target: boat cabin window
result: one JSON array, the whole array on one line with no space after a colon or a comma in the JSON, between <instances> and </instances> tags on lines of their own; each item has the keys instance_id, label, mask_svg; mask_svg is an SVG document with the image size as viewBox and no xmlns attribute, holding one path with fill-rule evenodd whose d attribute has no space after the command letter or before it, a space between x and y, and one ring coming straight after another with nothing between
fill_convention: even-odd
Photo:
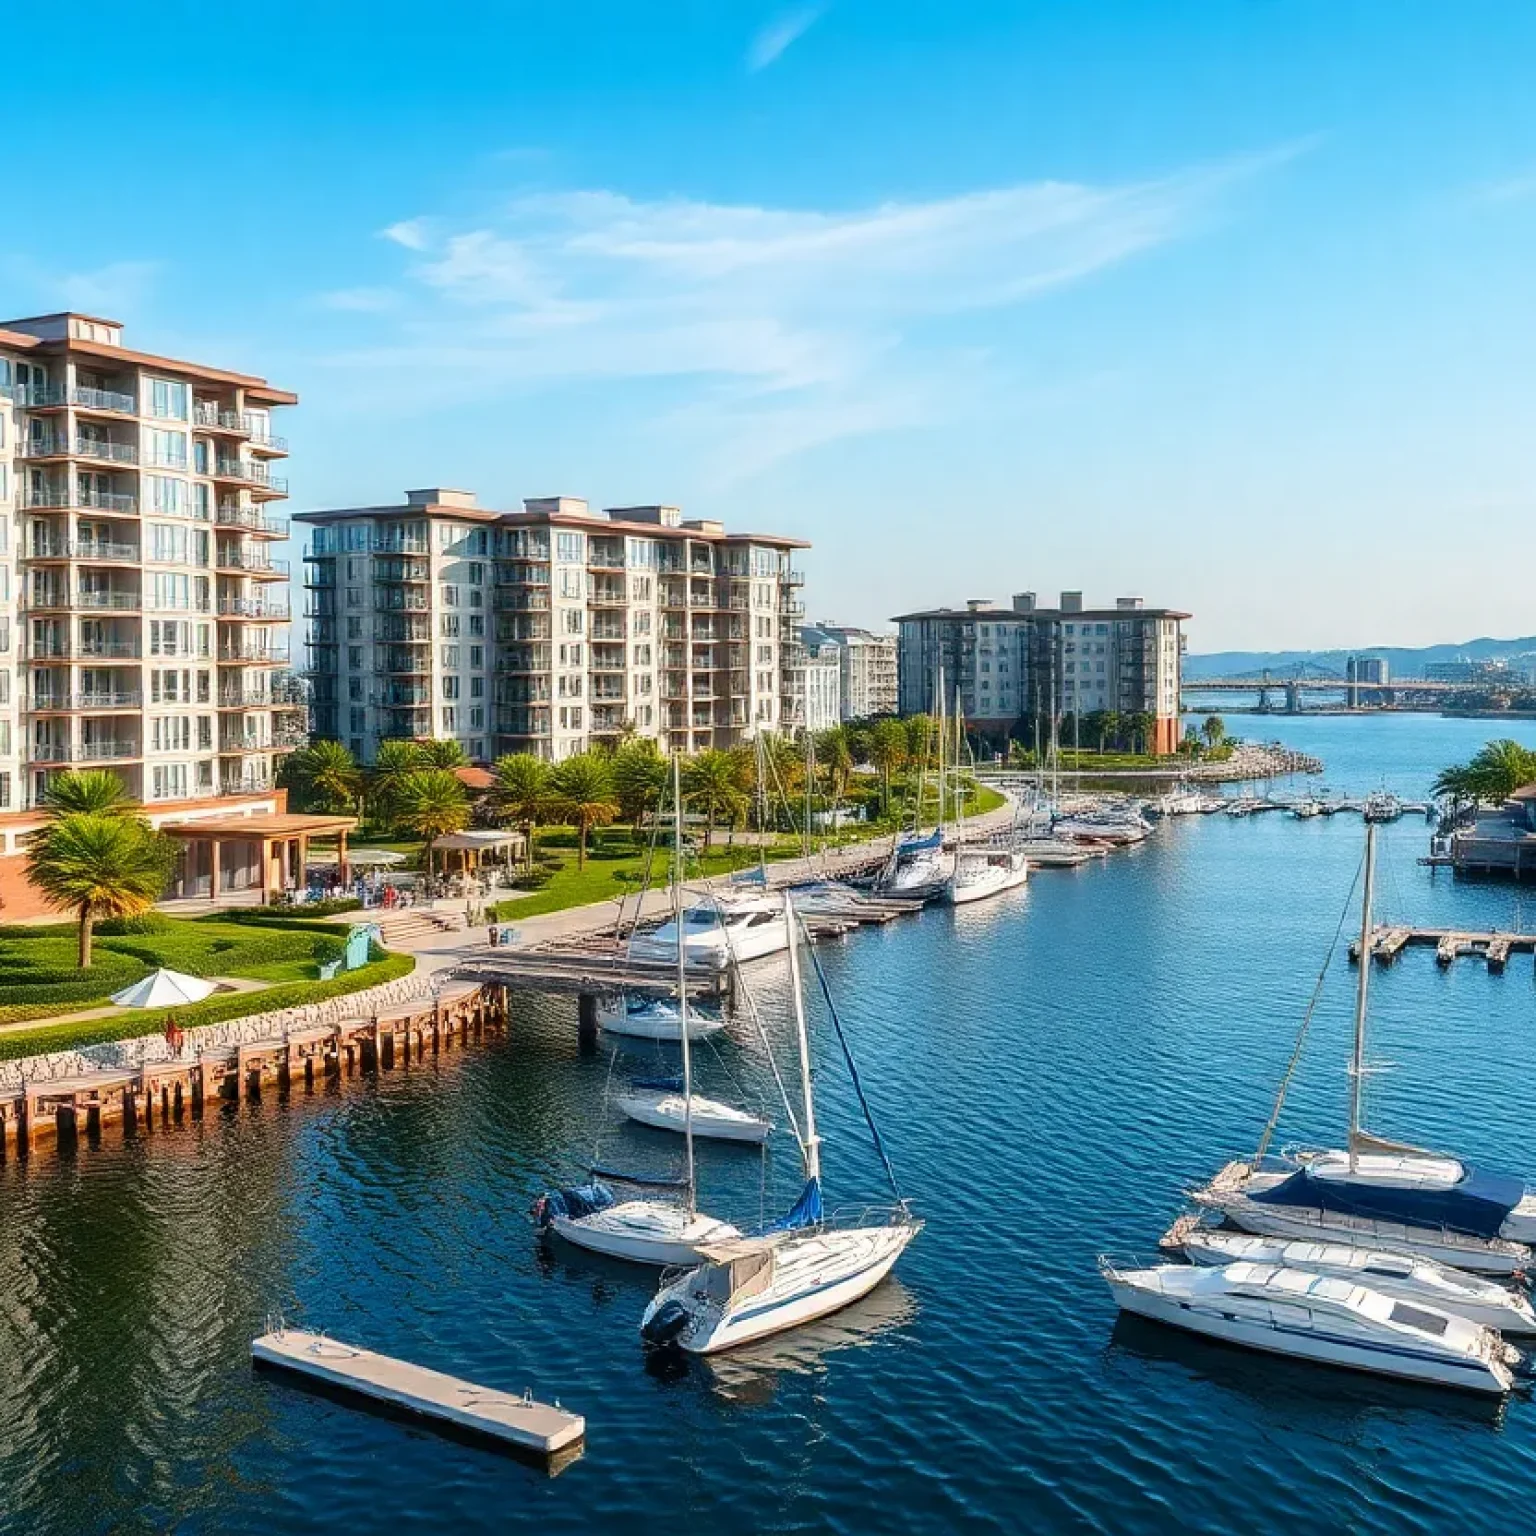
<instances>
[{"instance_id":1,"label":"boat cabin window","mask_svg":"<svg viewBox=\"0 0 1536 1536\"><path fill-rule=\"evenodd\" d=\"M684 915L687 926L697 928L715 927L718 921L716 912L709 908L693 908Z\"/></svg>"},{"instance_id":2,"label":"boat cabin window","mask_svg":"<svg viewBox=\"0 0 1536 1536\"><path fill-rule=\"evenodd\" d=\"M1363 1273L1402 1277L1411 1276L1413 1269L1412 1261L1405 1258L1382 1256L1374 1259L1364 1267Z\"/></svg>"},{"instance_id":3,"label":"boat cabin window","mask_svg":"<svg viewBox=\"0 0 1536 1536\"><path fill-rule=\"evenodd\" d=\"M761 926L775 921L777 914L765 912L761 912L751 915L746 926L752 927Z\"/></svg>"},{"instance_id":4,"label":"boat cabin window","mask_svg":"<svg viewBox=\"0 0 1536 1536\"><path fill-rule=\"evenodd\" d=\"M1403 1302L1396 1302L1389 1315L1391 1321L1437 1336L1444 1336L1450 1320L1447 1316L1430 1312Z\"/></svg>"}]
</instances>

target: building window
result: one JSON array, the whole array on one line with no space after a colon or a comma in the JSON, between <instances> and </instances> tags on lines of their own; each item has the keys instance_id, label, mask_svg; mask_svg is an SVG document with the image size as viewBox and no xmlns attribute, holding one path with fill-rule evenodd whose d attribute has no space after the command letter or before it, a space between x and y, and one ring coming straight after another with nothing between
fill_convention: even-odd
<instances>
[{"instance_id":1,"label":"building window","mask_svg":"<svg viewBox=\"0 0 1536 1536\"><path fill-rule=\"evenodd\" d=\"M445 705L441 707L442 728L446 733L457 733L457 706Z\"/></svg>"},{"instance_id":2,"label":"building window","mask_svg":"<svg viewBox=\"0 0 1536 1536\"><path fill-rule=\"evenodd\" d=\"M470 665L472 669L482 669L484 665L484 647L480 645L471 645L470 650Z\"/></svg>"},{"instance_id":3,"label":"building window","mask_svg":"<svg viewBox=\"0 0 1536 1536\"><path fill-rule=\"evenodd\" d=\"M156 428L149 431L149 451L148 456L150 464L186 470L188 462L187 439L186 433Z\"/></svg>"},{"instance_id":4,"label":"building window","mask_svg":"<svg viewBox=\"0 0 1536 1536\"><path fill-rule=\"evenodd\" d=\"M160 419L188 420L188 392L186 383L151 378L148 382L146 401L147 414Z\"/></svg>"},{"instance_id":5,"label":"building window","mask_svg":"<svg viewBox=\"0 0 1536 1536\"><path fill-rule=\"evenodd\" d=\"M455 676L444 676L441 682L443 698L456 701L460 696L460 679Z\"/></svg>"},{"instance_id":6,"label":"building window","mask_svg":"<svg viewBox=\"0 0 1536 1536\"><path fill-rule=\"evenodd\" d=\"M556 538L556 559L568 563L585 563L585 536L579 532L558 531Z\"/></svg>"}]
</instances>

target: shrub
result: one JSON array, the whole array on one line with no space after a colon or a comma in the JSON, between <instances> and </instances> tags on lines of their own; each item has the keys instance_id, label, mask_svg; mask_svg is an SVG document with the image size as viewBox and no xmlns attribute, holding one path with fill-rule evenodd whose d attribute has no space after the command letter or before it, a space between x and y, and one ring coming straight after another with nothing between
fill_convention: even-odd
<instances>
[{"instance_id":1,"label":"shrub","mask_svg":"<svg viewBox=\"0 0 1536 1536\"><path fill-rule=\"evenodd\" d=\"M270 904L263 906L240 908L217 914L217 920L248 921L259 918L298 919L316 919L363 909L363 904L358 898L349 896L295 905Z\"/></svg>"},{"instance_id":2,"label":"shrub","mask_svg":"<svg viewBox=\"0 0 1536 1536\"><path fill-rule=\"evenodd\" d=\"M194 1005L164 1010L135 1011L112 1018L18 1030L0 1037L0 1060L11 1060L31 1055L162 1033L168 1015L173 1014L184 1029L295 1007L379 985L409 974L415 967L414 956L390 954L355 971L345 973L327 982L310 981L287 983L255 992L220 994Z\"/></svg>"},{"instance_id":3,"label":"shrub","mask_svg":"<svg viewBox=\"0 0 1536 1536\"><path fill-rule=\"evenodd\" d=\"M96 935L109 936L157 934L171 931L173 925L170 919L157 912L151 911L134 916L107 919L96 926Z\"/></svg>"}]
</instances>

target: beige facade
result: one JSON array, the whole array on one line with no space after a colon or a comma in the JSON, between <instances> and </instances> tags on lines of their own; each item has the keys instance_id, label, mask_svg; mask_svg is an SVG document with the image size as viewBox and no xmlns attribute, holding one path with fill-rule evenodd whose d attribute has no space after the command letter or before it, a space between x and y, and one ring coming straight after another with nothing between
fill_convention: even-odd
<instances>
[{"instance_id":1,"label":"beige facade","mask_svg":"<svg viewBox=\"0 0 1536 1536\"><path fill-rule=\"evenodd\" d=\"M674 506L625 507L599 513L576 498L531 498L515 513L481 508L472 493L434 488L409 492L403 505L302 513L315 532L305 559L314 731L346 742L363 762L371 762L384 739L455 739L479 762L518 750L558 760L627 730L687 752L736 743L758 730L795 730L803 719L803 666L796 631L803 609L795 593L802 579L790 561L800 542L770 535L728 534L720 523L683 518Z\"/></svg>"},{"instance_id":2,"label":"beige facade","mask_svg":"<svg viewBox=\"0 0 1536 1536\"><path fill-rule=\"evenodd\" d=\"M271 512L287 491L277 472L287 445L273 430L273 411L297 399L260 378L128 349L118 322L67 313L0 322L0 658L0 810L24 811L38 803L51 776L67 768L109 767L137 799L154 808L269 793L281 755L304 740L303 701L288 670L288 564L271 553L287 537L287 521Z\"/></svg>"}]
</instances>

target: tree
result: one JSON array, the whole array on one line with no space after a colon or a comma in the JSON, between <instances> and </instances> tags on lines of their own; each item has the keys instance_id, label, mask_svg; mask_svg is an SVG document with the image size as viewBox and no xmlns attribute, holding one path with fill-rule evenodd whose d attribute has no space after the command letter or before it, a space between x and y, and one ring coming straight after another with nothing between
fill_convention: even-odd
<instances>
[{"instance_id":1,"label":"tree","mask_svg":"<svg viewBox=\"0 0 1536 1536\"><path fill-rule=\"evenodd\" d=\"M622 742L615 748L610 763L614 797L619 809L619 819L637 827L655 815L662 801L669 775L666 760L661 757L654 742L648 738L633 738Z\"/></svg>"},{"instance_id":2,"label":"tree","mask_svg":"<svg viewBox=\"0 0 1536 1536\"><path fill-rule=\"evenodd\" d=\"M1137 711L1124 718L1124 729L1131 738L1132 748L1145 754L1150 752L1156 731L1156 717L1149 712Z\"/></svg>"},{"instance_id":3,"label":"tree","mask_svg":"<svg viewBox=\"0 0 1536 1536\"><path fill-rule=\"evenodd\" d=\"M305 809L329 812L344 812L352 809L362 785L362 775L350 751L338 740L318 739L289 756L283 768L283 776Z\"/></svg>"},{"instance_id":4,"label":"tree","mask_svg":"<svg viewBox=\"0 0 1536 1536\"><path fill-rule=\"evenodd\" d=\"M715 748L700 753L685 764L682 770L682 787L685 802L703 814L706 820L705 851L711 847L714 830L720 818L733 819L744 808L748 797L742 786L738 765L730 753Z\"/></svg>"},{"instance_id":5,"label":"tree","mask_svg":"<svg viewBox=\"0 0 1536 1536\"><path fill-rule=\"evenodd\" d=\"M416 743L423 765L435 768L451 770L469 765L469 759L461 743L454 739L430 739Z\"/></svg>"},{"instance_id":6,"label":"tree","mask_svg":"<svg viewBox=\"0 0 1536 1536\"><path fill-rule=\"evenodd\" d=\"M55 820L70 814L127 815L134 811L123 780L109 770L65 771L53 777L46 786L42 806L46 815Z\"/></svg>"},{"instance_id":7,"label":"tree","mask_svg":"<svg viewBox=\"0 0 1536 1536\"><path fill-rule=\"evenodd\" d=\"M1225 723L1219 715L1211 714L1206 717L1201 727L1201 732L1209 749L1213 749L1221 745L1226 740L1226 730Z\"/></svg>"},{"instance_id":8,"label":"tree","mask_svg":"<svg viewBox=\"0 0 1536 1536\"><path fill-rule=\"evenodd\" d=\"M497 822L518 826L524 833L527 863L532 866L535 849L535 834L537 826L548 819L556 804L550 780L550 765L544 760L529 753L516 753L501 757L494 766L495 781L488 795Z\"/></svg>"},{"instance_id":9,"label":"tree","mask_svg":"<svg viewBox=\"0 0 1536 1536\"><path fill-rule=\"evenodd\" d=\"M1492 803L1501 802L1523 785L1536 782L1536 753L1509 739L1502 739L1486 743L1466 765L1445 769L1435 783L1436 794L1451 794L1453 798Z\"/></svg>"},{"instance_id":10,"label":"tree","mask_svg":"<svg viewBox=\"0 0 1536 1536\"><path fill-rule=\"evenodd\" d=\"M136 915L150 909L163 893L174 862L172 840L154 832L142 818L118 812L70 812L46 824L28 838L28 876L50 905L79 914L78 964L82 972L91 968L93 924L100 918Z\"/></svg>"},{"instance_id":11,"label":"tree","mask_svg":"<svg viewBox=\"0 0 1536 1536\"><path fill-rule=\"evenodd\" d=\"M870 762L881 775L882 785L882 813L889 814L892 775L908 762L907 733L901 720L889 719L880 721L870 733Z\"/></svg>"},{"instance_id":12,"label":"tree","mask_svg":"<svg viewBox=\"0 0 1536 1536\"><path fill-rule=\"evenodd\" d=\"M921 762L933 755L936 724L935 718L926 713L919 713L906 717L903 722L907 738L907 756L909 760Z\"/></svg>"},{"instance_id":13,"label":"tree","mask_svg":"<svg viewBox=\"0 0 1536 1536\"><path fill-rule=\"evenodd\" d=\"M1191 725L1186 727L1184 734L1179 744L1178 751L1180 755L1190 758L1198 758L1201 751L1201 739L1195 727Z\"/></svg>"},{"instance_id":14,"label":"tree","mask_svg":"<svg viewBox=\"0 0 1536 1536\"><path fill-rule=\"evenodd\" d=\"M854 765L846 728L838 725L819 733L814 743L815 761L825 774L829 794L834 801L840 801L845 796Z\"/></svg>"},{"instance_id":15,"label":"tree","mask_svg":"<svg viewBox=\"0 0 1536 1536\"><path fill-rule=\"evenodd\" d=\"M398 790L406 778L426 766L419 742L401 739L386 739L380 743L368 779L368 796L370 811L374 819L385 825L392 824L396 809Z\"/></svg>"},{"instance_id":16,"label":"tree","mask_svg":"<svg viewBox=\"0 0 1536 1536\"><path fill-rule=\"evenodd\" d=\"M556 764L551 774L551 785L562 814L569 817L578 829L578 869L584 868L590 828L611 824L618 812L610 763L605 757L590 751L576 754Z\"/></svg>"},{"instance_id":17,"label":"tree","mask_svg":"<svg viewBox=\"0 0 1536 1536\"><path fill-rule=\"evenodd\" d=\"M451 770L440 768L422 768L403 777L395 791L395 815L399 825L425 841L428 877L434 874L434 845L437 838L463 830L470 820L470 805L467 790Z\"/></svg>"}]
</instances>

